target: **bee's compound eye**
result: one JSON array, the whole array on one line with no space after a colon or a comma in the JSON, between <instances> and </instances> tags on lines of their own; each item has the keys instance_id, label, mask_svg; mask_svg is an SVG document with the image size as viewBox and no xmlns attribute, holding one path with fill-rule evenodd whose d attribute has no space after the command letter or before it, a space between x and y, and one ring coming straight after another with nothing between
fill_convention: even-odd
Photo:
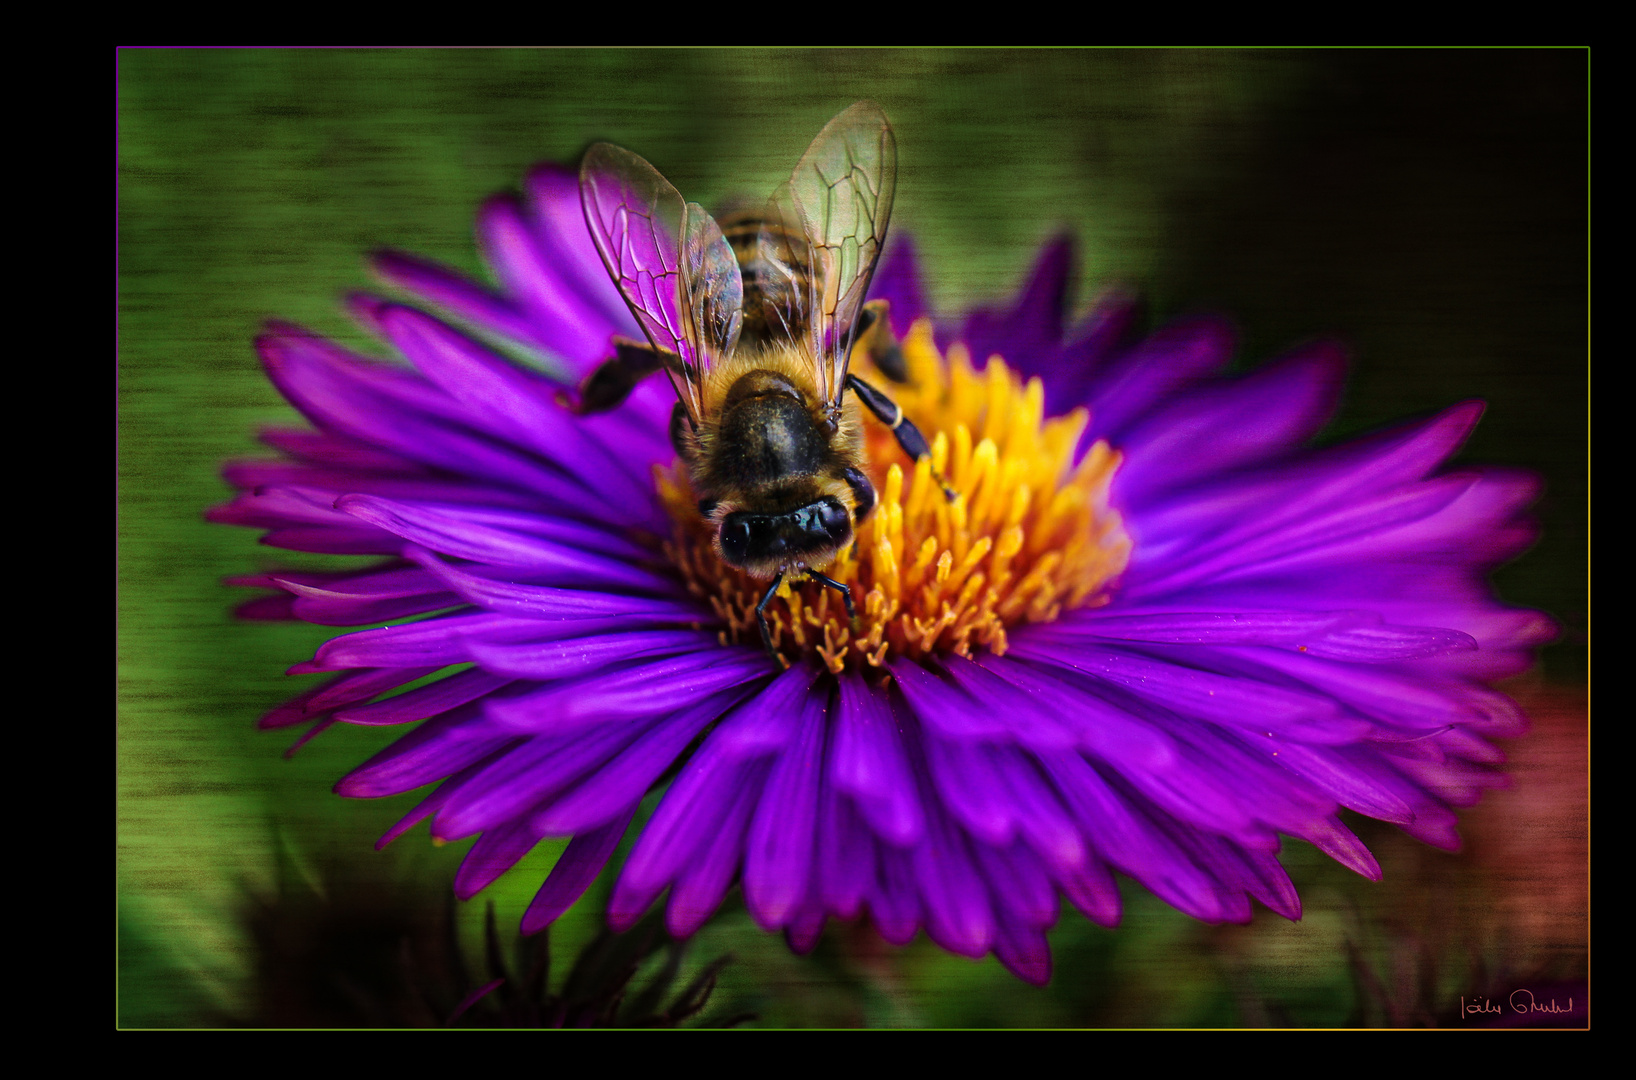
<instances>
[{"instance_id":1,"label":"bee's compound eye","mask_svg":"<svg viewBox=\"0 0 1636 1080\"><path fill-rule=\"evenodd\" d=\"M722 522L720 530L720 540L722 555L727 562L734 565L741 565L747 560L751 539L751 527L746 515L737 512L728 515Z\"/></svg>"},{"instance_id":2,"label":"bee's compound eye","mask_svg":"<svg viewBox=\"0 0 1636 1080\"><path fill-rule=\"evenodd\" d=\"M852 525L850 515L838 501L826 498L812 504L798 512L803 518L802 524L807 535L823 534L836 543L844 543L851 537Z\"/></svg>"}]
</instances>

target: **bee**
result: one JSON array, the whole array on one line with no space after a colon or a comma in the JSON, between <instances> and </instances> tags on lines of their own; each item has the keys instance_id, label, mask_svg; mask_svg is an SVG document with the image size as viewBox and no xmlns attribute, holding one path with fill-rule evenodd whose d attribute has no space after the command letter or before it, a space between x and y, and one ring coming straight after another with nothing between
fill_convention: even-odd
<instances>
[{"instance_id":1,"label":"bee","mask_svg":"<svg viewBox=\"0 0 1636 1080\"><path fill-rule=\"evenodd\" d=\"M841 593L849 616L856 617L850 589L822 572L848 547L877 503L866 469L860 405L889 426L911 459L928 455L926 440L889 397L848 370L853 345L864 342L890 378L903 377L882 301L864 302L886 236L895 190L896 144L891 126L878 104L860 101L826 124L761 214L740 213L719 223L697 203L689 203L650 163L627 150L602 142L587 150L580 172L581 200L591 235L610 277L645 333L647 344L616 337L614 355L583 382L577 412L594 414L618 406L642 377L663 369L678 396L670 423L670 437L700 496L699 512L712 528L714 551L723 562L770 583L755 610L764 646L775 657L765 610L784 581L809 578Z\"/></svg>"}]
</instances>

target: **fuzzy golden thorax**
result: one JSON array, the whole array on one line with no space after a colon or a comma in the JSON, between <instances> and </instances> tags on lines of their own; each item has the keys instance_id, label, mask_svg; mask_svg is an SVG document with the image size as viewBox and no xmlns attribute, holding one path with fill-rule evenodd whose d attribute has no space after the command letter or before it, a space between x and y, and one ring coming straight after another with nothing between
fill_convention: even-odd
<instances>
[{"instance_id":1,"label":"fuzzy golden thorax","mask_svg":"<svg viewBox=\"0 0 1636 1080\"><path fill-rule=\"evenodd\" d=\"M702 512L712 522L717 556L763 580L788 569L824 569L853 538L858 521L858 499L847 472L859 473L865 465L861 419L856 401L849 394L835 417L816 386L813 362L799 344L783 344L764 349L740 349L731 360L712 366L702 390L706 408L697 430L682 433L682 450ZM721 530L730 520L741 521L752 517L765 543L746 553L722 547ZM819 529L814 514L830 522L827 530ZM820 507L804 515L803 508Z\"/></svg>"}]
</instances>

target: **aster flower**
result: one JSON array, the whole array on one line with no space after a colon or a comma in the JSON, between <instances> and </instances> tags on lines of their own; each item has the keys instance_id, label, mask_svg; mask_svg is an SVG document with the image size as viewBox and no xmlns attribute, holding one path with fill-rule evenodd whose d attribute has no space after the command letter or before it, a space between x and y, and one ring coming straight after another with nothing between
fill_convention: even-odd
<instances>
[{"instance_id":1,"label":"aster flower","mask_svg":"<svg viewBox=\"0 0 1636 1080\"><path fill-rule=\"evenodd\" d=\"M212 518L267 529L265 543L293 550L375 557L357 571L259 574L239 582L275 590L242 613L351 627L290 672L336 675L267 715L263 727L419 724L339 782L339 794L373 799L438 785L380 841L383 845L424 820L440 841L476 837L455 881L459 896L473 897L546 837L573 837L523 918L524 933L540 930L573 904L607 864L649 791L670 780L620 872L607 916L615 930L634 926L660 897L671 934L695 932L738 883L756 922L808 950L829 918L868 917L889 942L906 943L922 930L945 949L974 958L990 953L1031 983L1049 979L1048 931L1064 898L1103 926L1120 921L1116 872L1203 921L1247 921L1252 899L1293 920L1301 902L1276 857L1283 834L1303 839L1368 878L1381 870L1337 814L1345 806L1445 849L1458 846L1454 812L1502 781L1493 739L1522 733L1522 713L1487 683L1521 670L1553 629L1541 615L1500 605L1483 575L1530 543L1533 478L1504 470L1441 472L1480 416L1477 402L1342 447L1306 448L1334 408L1345 360L1333 346L1313 346L1247 374L1227 374L1232 334L1217 320L1184 322L1137 341L1132 303L1112 298L1070 329L1063 308L1070 245L1049 245L1016 304L932 327L911 248L900 236L874 282L902 342L910 378L892 394L933 443L931 461L911 462L873 420L866 434L880 508L829 572L859 597L857 623L818 585L786 587L768 612L784 671L763 653L753 612L760 588L715 557L666 434L674 393L654 378L615 413L579 419L559 404L564 391L608 354L611 335L638 333L587 235L574 175L548 166L480 212L480 238L498 290L403 253L378 257L383 277L444 316L372 296L353 297L351 312L413 366L370 359L290 325L272 325L257 345L272 380L313 427L265 433L284 460L231 464L225 475L242 493ZM513 356L544 352L571 373L559 382ZM933 469L961 494L942 499Z\"/></svg>"}]
</instances>

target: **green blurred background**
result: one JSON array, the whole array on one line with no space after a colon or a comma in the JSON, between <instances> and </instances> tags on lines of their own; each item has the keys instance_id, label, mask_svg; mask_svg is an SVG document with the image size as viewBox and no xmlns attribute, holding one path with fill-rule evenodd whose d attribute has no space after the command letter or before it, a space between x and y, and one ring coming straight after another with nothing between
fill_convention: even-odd
<instances>
[{"instance_id":1,"label":"green blurred background","mask_svg":"<svg viewBox=\"0 0 1636 1080\"><path fill-rule=\"evenodd\" d=\"M481 274L470 232L476 204L541 160L571 161L597 138L634 148L705 205L771 190L829 116L860 97L880 101L899 133L900 176L893 228L916 235L935 308L946 313L1011 294L1045 238L1065 228L1080 238L1080 301L1115 283L1139 290L1156 322L1201 309L1230 313L1242 330L1243 362L1256 365L1307 337L1340 336L1357 357L1335 438L1478 396L1491 407L1460 460L1526 466L1546 476L1542 541L1495 580L1507 600L1548 610L1565 628L1536 673L1513 688L1535 710L1537 733L1514 748L1517 783L1471 815L1467 853L1450 857L1369 829L1388 880L1371 885L1294 844L1286 859L1308 905L1299 925L1262 912L1249 928L1207 928L1130 889L1125 926L1108 933L1067 914L1055 935L1056 977L1044 991L1022 986L995 964L950 958L922 942L901 954L833 925L815 957L798 959L731 908L700 936L688 965L735 952L713 1008L758 1011L763 1025L1323 1025L1439 1019L1453 999L1521 978L1583 978L1588 356L1588 54L1583 51L877 50L478 50L371 51L121 50L119 64L119 1023L179 1027L253 1017L258 997L246 905L283 878L324 883L337 866L395 881L445 883L465 845L431 848L421 828L380 856L369 845L414 799L359 804L329 794L332 781L386 742L383 732L334 729L286 761L287 736L255 733L256 716L306 684L280 675L332 633L324 628L235 622L223 576L281 563L250 531L204 525L201 510L227 497L218 463L256 453L256 428L295 418L264 379L249 343L267 317L285 318L364 347L336 302L343 291L372 284L363 256L381 245L406 249ZM491 889L504 926L513 927L557 849L548 845ZM595 931L591 901L563 920L555 947L565 952Z\"/></svg>"}]
</instances>

